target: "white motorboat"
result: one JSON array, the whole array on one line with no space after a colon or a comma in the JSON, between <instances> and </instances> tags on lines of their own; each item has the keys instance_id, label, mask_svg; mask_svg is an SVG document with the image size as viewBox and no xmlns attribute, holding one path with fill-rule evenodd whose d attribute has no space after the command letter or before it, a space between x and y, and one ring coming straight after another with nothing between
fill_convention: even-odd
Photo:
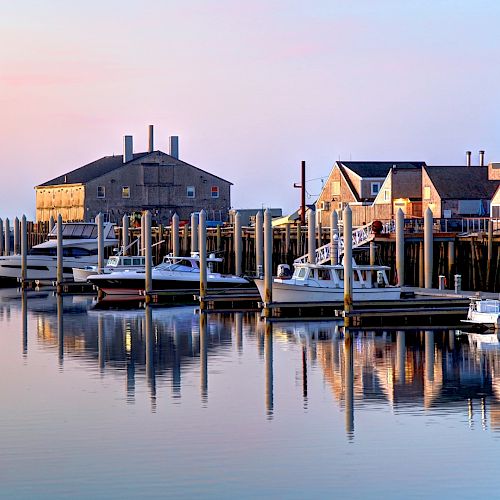
<instances>
[{"instance_id":1,"label":"white motorboat","mask_svg":"<svg viewBox=\"0 0 500 500\"><path fill-rule=\"evenodd\" d=\"M286 275L282 278L278 277L273 280L272 289L273 302L282 303L294 303L335 302L342 303L344 299L344 265L332 265L301 263L295 263L293 275L289 279ZM353 301L367 301L400 300L401 287L390 285L387 276L387 272L390 268L386 266L370 265L358 265L353 262ZM262 299L264 300L264 279L255 279L256 284ZM374 273L377 278L373 280Z\"/></svg>"},{"instance_id":2,"label":"white motorboat","mask_svg":"<svg viewBox=\"0 0 500 500\"><path fill-rule=\"evenodd\" d=\"M483 299L475 297L472 297L469 306L467 317L467 319L463 321L468 323L485 326L488 328L500 329L500 300L490 299Z\"/></svg>"},{"instance_id":3,"label":"white motorboat","mask_svg":"<svg viewBox=\"0 0 500 500\"><path fill-rule=\"evenodd\" d=\"M76 222L74 223L63 223L63 275L66 280L73 277L72 268L96 265L98 256L97 223ZM27 257L27 277L31 280L50 283L56 279L57 275L57 223L49 233L47 241L33 247ZM0 256L0 280L16 280L21 278L21 255ZM110 223L104 223L104 243L105 251L110 252L111 248L116 246L118 242L114 230L114 225Z\"/></svg>"},{"instance_id":4,"label":"white motorboat","mask_svg":"<svg viewBox=\"0 0 500 500\"><path fill-rule=\"evenodd\" d=\"M200 277L199 254L193 252L190 257L175 257L171 255L166 256L161 264L152 268L152 282L153 290L199 290ZM145 270L126 270L103 274L90 275L87 279L107 295L117 295L138 296L145 288ZM210 255L207 259L208 268L207 277L207 289L226 289L238 287L247 287L252 285L247 279L233 275L226 275L214 272L212 267L215 262L222 262L221 258Z\"/></svg>"},{"instance_id":5,"label":"white motorboat","mask_svg":"<svg viewBox=\"0 0 500 500\"><path fill-rule=\"evenodd\" d=\"M142 270L144 270L145 266L145 256L131 256L117 255L108 258L106 265L103 270L103 273L108 274L112 272ZM87 278L98 273L98 268L95 266L88 266L81 268L72 268L74 282L87 282Z\"/></svg>"}]
</instances>

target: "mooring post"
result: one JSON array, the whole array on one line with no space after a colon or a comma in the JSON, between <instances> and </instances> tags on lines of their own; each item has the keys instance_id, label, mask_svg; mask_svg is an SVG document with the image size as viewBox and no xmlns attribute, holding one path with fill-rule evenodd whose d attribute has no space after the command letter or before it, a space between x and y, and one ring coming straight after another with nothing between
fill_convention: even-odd
<instances>
[{"instance_id":1,"label":"mooring post","mask_svg":"<svg viewBox=\"0 0 500 500\"><path fill-rule=\"evenodd\" d=\"M53 215L51 215L49 219L49 233L54 228L55 224L55 220Z\"/></svg>"},{"instance_id":2,"label":"mooring post","mask_svg":"<svg viewBox=\"0 0 500 500\"><path fill-rule=\"evenodd\" d=\"M204 310L206 307L205 298L207 294L207 252L206 229L206 213L204 209L202 209L199 214L199 251L200 279L200 309Z\"/></svg>"},{"instance_id":3,"label":"mooring post","mask_svg":"<svg viewBox=\"0 0 500 500\"><path fill-rule=\"evenodd\" d=\"M448 274L449 286L451 287L453 272L454 274L455 264L455 245L454 241L449 241L448 244Z\"/></svg>"},{"instance_id":4,"label":"mooring post","mask_svg":"<svg viewBox=\"0 0 500 500\"><path fill-rule=\"evenodd\" d=\"M338 215L337 210L333 209L331 213L330 222L331 253L330 258L331 265L338 265L338 257L339 251L338 253L339 238L338 219Z\"/></svg>"},{"instance_id":5,"label":"mooring post","mask_svg":"<svg viewBox=\"0 0 500 500\"><path fill-rule=\"evenodd\" d=\"M103 272L105 264L104 253L104 217L102 213L100 213L96 216L95 221L97 225L98 239L98 254L97 271L99 275Z\"/></svg>"},{"instance_id":6,"label":"mooring post","mask_svg":"<svg viewBox=\"0 0 500 500\"><path fill-rule=\"evenodd\" d=\"M273 244L273 233L271 213L269 209L266 209L264 213L264 307L264 316L270 316L270 311L267 306L271 304L272 300L272 284L273 278L272 274L273 268L272 258Z\"/></svg>"},{"instance_id":7,"label":"mooring post","mask_svg":"<svg viewBox=\"0 0 500 500\"><path fill-rule=\"evenodd\" d=\"M220 224L218 224L216 228L216 248L219 253L222 249L222 229Z\"/></svg>"},{"instance_id":8,"label":"mooring post","mask_svg":"<svg viewBox=\"0 0 500 500\"><path fill-rule=\"evenodd\" d=\"M309 208L308 219L308 262L312 264L316 262L316 233L315 229L316 215L315 210Z\"/></svg>"},{"instance_id":9,"label":"mooring post","mask_svg":"<svg viewBox=\"0 0 500 500\"><path fill-rule=\"evenodd\" d=\"M21 219L21 284L23 288L26 286L27 278L27 260L28 246L27 223L26 217L24 214Z\"/></svg>"},{"instance_id":10,"label":"mooring post","mask_svg":"<svg viewBox=\"0 0 500 500\"><path fill-rule=\"evenodd\" d=\"M5 218L5 231L4 236L5 236L4 240L5 240L4 244L4 248L5 254L6 256L10 255L10 247L11 249L10 242L10 223L9 218Z\"/></svg>"},{"instance_id":11,"label":"mooring post","mask_svg":"<svg viewBox=\"0 0 500 500\"><path fill-rule=\"evenodd\" d=\"M152 272L153 263L152 254L152 246L151 223L151 214L149 210L147 210L142 214L141 224L141 228L144 228L144 241L143 239L145 262L145 285L146 303L148 303L150 299L149 294L153 291Z\"/></svg>"},{"instance_id":12,"label":"mooring post","mask_svg":"<svg viewBox=\"0 0 500 500\"><path fill-rule=\"evenodd\" d=\"M345 206L343 213L343 217L344 225L343 230L344 252L343 258L344 272L344 326L348 327L350 324L350 319L349 315L352 309L352 305L353 301L352 292L353 267L352 262L352 212L349 206Z\"/></svg>"},{"instance_id":13,"label":"mooring post","mask_svg":"<svg viewBox=\"0 0 500 500\"><path fill-rule=\"evenodd\" d=\"M424 288L424 245L423 241L420 241L418 245L419 245L418 250L419 248L419 259L418 257L419 265L419 286L420 288Z\"/></svg>"},{"instance_id":14,"label":"mooring post","mask_svg":"<svg viewBox=\"0 0 500 500\"><path fill-rule=\"evenodd\" d=\"M123 255L128 255L129 253L129 248L128 250L129 242L129 219L128 215L124 215L122 219L122 241Z\"/></svg>"},{"instance_id":15,"label":"mooring post","mask_svg":"<svg viewBox=\"0 0 500 500\"><path fill-rule=\"evenodd\" d=\"M397 282L399 286L404 286L404 261L405 257L404 222L404 214L401 208L399 208L396 215L396 264Z\"/></svg>"},{"instance_id":16,"label":"mooring post","mask_svg":"<svg viewBox=\"0 0 500 500\"><path fill-rule=\"evenodd\" d=\"M487 246L487 261L486 282L486 287L489 291L491 284L491 268L493 249L493 223L492 219L489 219L488 224L488 230L487 235L488 233Z\"/></svg>"},{"instance_id":17,"label":"mooring post","mask_svg":"<svg viewBox=\"0 0 500 500\"><path fill-rule=\"evenodd\" d=\"M3 221L0 217L0 255L3 255L4 253L4 239L5 241L4 234L4 228Z\"/></svg>"},{"instance_id":18,"label":"mooring post","mask_svg":"<svg viewBox=\"0 0 500 500\"><path fill-rule=\"evenodd\" d=\"M20 225L19 218L16 216L13 223L14 245L13 253L16 255L20 255Z\"/></svg>"},{"instance_id":19,"label":"mooring post","mask_svg":"<svg viewBox=\"0 0 500 500\"><path fill-rule=\"evenodd\" d=\"M199 247L198 244L198 214L196 213L192 213L191 216L191 252L198 252Z\"/></svg>"},{"instance_id":20,"label":"mooring post","mask_svg":"<svg viewBox=\"0 0 500 500\"><path fill-rule=\"evenodd\" d=\"M285 256L288 256L290 252L291 232L290 223L286 223L285 226Z\"/></svg>"},{"instance_id":21,"label":"mooring post","mask_svg":"<svg viewBox=\"0 0 500 500\"><path fill-rule=\"evenodd\" d=\"M404 384L405 382L405 364L406 356L405 335L405 331L401 330L396 332L396 347L397 353L396 364L396 371L398 382Z\"/></svg>"},{"instance_id":22,"label":"mooring post","mask_svg":"<svg viewBox=\"0 0 500 500\"><path fill-rule=\"evenodd\" d=\"M321 247L322 245L322 212L320 211L315 211L315 216L317 232L317 248Z\"/></svg>"},{"instance_id":23,"label":"mooring post","mask_svg":"<svg viewBox=\"0 0 500 500\"><path fill-rule=\"evenodd\" d=\"M263 237L263 215L261 209L256 213L255 222L255 247L256 269L256 276L259 277L263 274L263 262L264 261L263 254L264 250Z\"/></svg>"},{"instance_id":24,"label":"mooring post","mask_svg":"<svg viewBox=\"0 0 500 500\"><path fill-rule=\"evenodd\" d=\"M141 215L140 237L139 248L139 255L144 256L145 256L145 243L144 218L145 212L143 211Z\"/></svg>"},{"instance_id":25,"label":"mooring post","mask_svg":"<svg viewBox=\"0 0 500 500\"><path fill-rule=\"evenodd\" d=\"M57 276L56 281L57 286L60 286L63 281L63 237L62 218L61 214L58 214L57 219L57 227L56 231L57 243Z\"/></svg>"},{"instance_id":26,"label":"mooring post","mask_svg":"<svg viewBox=\"0 0 500 500\"><path fill-rule=\"evenodd\" d=\"M424 288L432 288L433 266L433 214L430 208L425 211L424 222Z\"/></svg>"},{"instance_id":27,"label":"mooring post","mask_svg":"<svg viewBox=\"0 0 500 500\"><path fill-rule=\"evenodd\" d=\"M234 229L233 238L234 242L235 264L235 273L238 277L242 275L242 233L241 216L239 212L236 212L234 222Z\"/></svg>"},{"instance_id":28,"label":"mooring post","mask_svg":"<svg viewBox=\"0 0 500 500\"><path fill-rule=\"evenodd\" d=\"M177 213L174 213L173 217L172 218L171 230L172 252L173 256L177 257L180 255L179 242L179 217Z\"/></svg>"}]
</instances>

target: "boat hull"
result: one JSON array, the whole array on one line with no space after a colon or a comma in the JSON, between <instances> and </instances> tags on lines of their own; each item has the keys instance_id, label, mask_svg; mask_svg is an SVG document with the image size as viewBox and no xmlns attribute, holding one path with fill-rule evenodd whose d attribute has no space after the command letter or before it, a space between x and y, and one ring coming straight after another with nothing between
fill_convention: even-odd
<instances>
[{"instance_id":1,"label":"boat hull","mask_svg":"<svg viewBox=\"0 0 500 500\"><path fill-rule=\"evenodd\" d=\"M91 276L87 279L107 295L135 295L139 296L145 289L145 279L143 274L141 277L124 277L122 273L110 273L106 275L97 275ZM195 275L186 277L181 279L177 277L153 277L152 284L153 291L172 291L179 290L187 291L191 290L194 292L199 291L200 286L199 277ZM216 290L238 288L246 288L254 286L251 282L237 277L224 277L210 278L210 275L207 279L207 286L208 290Z\"/></svg>"},{"instance_id":2,"label":"boat hull","mask_svg":"<svg viewBox=\"0 0 500 500\"><path fill-rule=\"evenodd\" d=\"M274 281L272 287L272 299L273 303L323 303L328 302L339 303L343 303L344 299L344 290L341 288L330 288L324 287L304 286ZM401 295L401 291L400 287L385 287L381 288L353 288L353 302L360 301L384 301L399 300ZM264 300L264 280L255 280L256 285L263 300Z\"/></svg>"}]
</instances>

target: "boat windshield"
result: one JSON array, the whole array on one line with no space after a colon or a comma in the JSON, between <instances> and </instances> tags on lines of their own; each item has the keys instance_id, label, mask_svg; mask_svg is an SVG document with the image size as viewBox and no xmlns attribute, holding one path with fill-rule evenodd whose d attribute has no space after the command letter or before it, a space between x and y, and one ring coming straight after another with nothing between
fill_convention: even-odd
<instances>
[{"instance_id":1,"label":"boat windshield","mask_svg":"<svg viewBox=\"0 0 500 500\"><path fill-rule=\"evenodd\" d=\"M191 272L199 272L197 261L189 259L182 259L169 257L165 257L164 262L155 268L162 270L170 271Z\"/></svg>"},{"instance_id":2,"label":"boat windshield","mask_svg":"<svg viewBox=\"0 0 500 500\"><path fill-rule=\"evenodd\" d=\"M62 234L64 239L97 239L98 235L98 228L96 223L63 223ZM104 234L106 239L114 239L113 226L107 223L104 228ZM48 235L48 239L57 239L57 225L56 223Z\"/></svg>"}]
</instances>

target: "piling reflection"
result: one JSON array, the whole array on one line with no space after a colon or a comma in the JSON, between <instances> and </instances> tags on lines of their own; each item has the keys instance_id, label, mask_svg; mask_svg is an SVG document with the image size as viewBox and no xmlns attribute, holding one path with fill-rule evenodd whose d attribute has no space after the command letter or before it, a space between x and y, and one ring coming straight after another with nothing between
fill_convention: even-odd
<instances>
[{"instance_id":1,"label":"piling reflection","mask_svg":"<svg viewBox=\"0 0 500 500\"><path fill-rule=\"evenodd\" d=\"M276 400L283 397L281 391L291 381L298 400L306 411L310 411L318 399L318 387L326 388L333 407L345 413L345 430L350 438L360 425L354 414L366 407L389 405L394 413L419 410L425 413L436 411L462 412L474 429L500 430L500 342L497 335L462 334L454 328L419 330L403 327L393 330L359 330L351 328L346 336L340 323L332 321L285 323L264 322L254 313L222 314L198 313L194 307L151 308L131 310L91 310L89 299L78 297L56 297L46 293L28 294L7 298L0 296L0 321L9 322L10 311L20 310L19 331L22 336L22 354L27 355L29 349L52 349L56 358L65 363L79 363L104 377L121 375L124 401L135 405L137 390L148 390L153 411L160 400L174 400L183 405L189 391L182 386L199 386L202 404L207 404L210 393L208 363L219 377L224 377L230 361L237 357L241 372L228 371L236 377L230 381L237 390L240 386L243 399L248 375L259 370L255 377L264 377L264 386L258 385L256 401L264 401L266 418L272 419L277 415ZM280 359L280 384L275 387L276 359Z\"/></svg>"},{"instance_id":2,"label":"piling reflection","mask_svg":"<svg viewBox=\"0 0 500 500\"><path fill-rule=\"evenodd\" d=\"M27 295L25 290L23 290L21 298L22 303L21 307L22 317L22 352L24 357L26 357L28 353L28 314Z\"/></svg>"},{"instance_id":3,"label":"piling reflection","mask_svg":"<svg viewBox=\"0 0 500 500\"><path fill-rule=\"evenodd\" d=\"M200 311L199 318L199 334L200 356L200 375L201 397L203 403L207 403L208 399L208 358L207 323L207 318L206 313Z\"/></svg>"},{"instance_id":4,"label":"piling reflection","mask_svg":"<svg viewBox=\"0 0 500 500\"><path fill-rule=\"evenodd\" d=\"M64 314L63 303L63 299L62 295L57 295L57 322L58 328L57 326L58 338L58 358L61 367L64 359L64 320L63 318Z\"/></svg>"},{"instance_id":5,"label":"piling reflection","mask_svg":"<svg viewBox=\"0 0 500 500\"><path fill-rule=\"evenodd\" d=\"M266 406L266 413L268 418L272 419L274 412L274 396L273 392L274 388L273 376L274 378L273 365L273 323L268 321L265 325L265 341L264 345L265 367L265 384Z\"/></svg>"}]
</instances>

